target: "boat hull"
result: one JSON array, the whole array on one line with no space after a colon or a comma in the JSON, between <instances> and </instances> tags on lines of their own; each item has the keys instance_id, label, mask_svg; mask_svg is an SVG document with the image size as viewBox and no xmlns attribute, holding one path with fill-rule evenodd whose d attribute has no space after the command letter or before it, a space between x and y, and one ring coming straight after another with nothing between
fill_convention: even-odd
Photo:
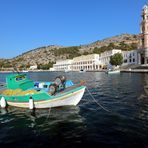
<instances>
[{"instance_id":1,"label":"boat hull","mask_svg":"<svg viewBox=\"0 0 148 148\"><path fill-rule=\"evenodd\" d=\"M62 93L60 93L54 96L50 96L48 93L44 92L40 94L29 95L23 96L14 96L10 97L6 96L2 96L0 97L4 97L7 103L7 105L18 107L25 108L29 108L29 99L31 96L33 100L33 104L34 108L46 108L62 106L73 105L75 106L76 105L79 103L83 95L85 90L85 86L80 86L73 89L66 91Z\"/></svg>"},{"instance_id":2,"label":"boat hull","mask_svg":"<svg viewBox=\"0 0 148 148\"><path fill-rule=\"evenodd\" d=\"M117 70L113 71L107 71L107 74L113 74L120 73L120 70Z\"/></svg>"}]
</instances>

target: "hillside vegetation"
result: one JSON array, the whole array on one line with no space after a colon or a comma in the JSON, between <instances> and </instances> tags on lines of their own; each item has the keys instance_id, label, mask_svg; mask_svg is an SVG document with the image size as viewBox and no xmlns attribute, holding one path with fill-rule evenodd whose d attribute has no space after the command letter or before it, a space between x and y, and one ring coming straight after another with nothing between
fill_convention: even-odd
<instances>
[{"instance_id":1,"label":"hillside vegetation","mask_svg":"<svg viewBox=\"0 0 148 148\"><path fill-rule=\"evenodd\" d=\"M65 59L71 59L78 56L83 55L85 55L95 53L99 54L105 51L113 49L130 50L132 50L137 49L139 42L139 35L123 34L121 35L120 35L112 37L98 41L95 42L90 44L77 46L66 47L53 45L51 46L46 46L38 48L31 50L11 59L0 59L0 70L3 66L3 68L7 68L15 66L22 68L22 69L30 67L32 65L38 65L38 68L45 69L52 67L53 63L54 63L58 60Z\"/></svg>"}]
</instances>

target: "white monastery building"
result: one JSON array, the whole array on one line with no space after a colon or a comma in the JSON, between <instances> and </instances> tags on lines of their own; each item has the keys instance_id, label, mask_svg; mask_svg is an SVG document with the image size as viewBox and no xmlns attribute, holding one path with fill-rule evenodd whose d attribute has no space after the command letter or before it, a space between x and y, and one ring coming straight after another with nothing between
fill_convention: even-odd
<instances>
[{"instance_id":1,"label":"white monastery building","mask_svg":"<svg viewBox=\"0 0 148 148\"><path fill-rule=\"evenodd\" d=\"M107 67L105 66L109 65L110 61L110 57L115 54L117 53L121 53L121 50L119 49L112 49L114 50L106 51L100 54L100 60L103 67Z\"/></svg>"},{"instance_id":2,"label":"white monastery building","mask_svg":"<svg viewBox=\"0 0 148 148\"><path fill-rule=\"evenodd\" d=\"M136 64L138 64L137 57L138 57L138 53L137 50L127 51L122 51L119 49L112 49L114 50L106 51L104 52L99 55L100 54L81 55L83 56L76 57L70 60L71 59L58 61L52 66L54 67L50 69L53 71L79 71L83 70L88 71L95 71L100 70L106 68L110 65L110 57L113 55L117 53L121 53L123 57L123 65Z\"/></svg>"},{"instance_id":3,"label":"white monastery building","mask_svg":"<svg viewBox=\"0 0 148 148\"><path fill-rule=\"evenodd\" d=\"M100 63L99 59L99 55L97 54L92 54L88 55L76 57L72 59L57 61L55 65L54 63L52 70L54 69L54 71L74 71L87 70L85 71L98 70L99 68L99 63Z\"/></svg>"},{"instance_id":4,"label":"white monastery building","mask_svg":"<svg viewBox=\"0 0 148 148\"><path fill-rule=\"evenodd\" d=\"M130 51L122 51L123 61L123 65L137 64L138 64L139 60L138 62L138 51L137 50L134 50Z\"/></svg>"},{"instance_id":5,"label":"white monastery building","mask_svg":"<svg viewBox=\"0 0 148 148\"><path fill-rule=\"evenodd\" d=\"M69 59L65 60L60 60L56 62L57 63L53 65L53 68L51 68L51 71L71 71L72 69L72 64L73 60Z\"/></svg>"},{"instance_id":6,"label":"white monastery building","mask_svg":"<svg viewBox=\"0 0 148 148\"><path fill-rule=\"evenodd\" d=\"M73 58L72 67L72 71L77 71L84 70L88 71L95 70L99 70L100 61L99 60L99 54L92 54L88 55L84 55L77 57Z\"/></svg>"}]
</instances>

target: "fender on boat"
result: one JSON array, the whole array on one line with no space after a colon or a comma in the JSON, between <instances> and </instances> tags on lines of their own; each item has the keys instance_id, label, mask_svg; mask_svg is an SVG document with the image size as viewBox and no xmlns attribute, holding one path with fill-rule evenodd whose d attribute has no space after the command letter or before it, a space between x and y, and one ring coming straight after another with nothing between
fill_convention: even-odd
<instances>
[{"instance_id":1,"label":"fender on boat","mask_svg":"<svg viewBox=\"0 0 148 148\"><path fill-rule=\"evenodd\" d=\"M34 109L34 102L32 97L30 97L29 100L29 109L32 109L30 110Z\"/></svg>"},{"instance_id":2,"label":"fender on boat","mask_svg":"<svg viewBox=\"0 0 148 148\"><path fill-rule=\"evenodd\" d=\"M0 104L2 108L5 108L6 106L6 101L4 97L2 97L0 101Z\"/></svg>"}]
</instances>

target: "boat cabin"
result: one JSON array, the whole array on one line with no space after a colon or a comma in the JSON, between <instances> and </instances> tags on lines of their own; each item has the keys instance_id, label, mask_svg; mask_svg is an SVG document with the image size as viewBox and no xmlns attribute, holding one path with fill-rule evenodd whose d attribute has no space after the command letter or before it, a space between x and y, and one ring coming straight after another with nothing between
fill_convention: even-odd
<instances>
[{"instance_id":1,"label":"boat cabin","mask_svg":"<svg viewBox=\"0 0 148 148\"><path fill-rule=\"evenodd\" d=\"M34 82L31 80L29 80L26 74L13 74L6 77L7 88L10 89L14 90L17 89L27 90L27 89L35 87L34 86Z\"/></svg>"}]
</instances>

